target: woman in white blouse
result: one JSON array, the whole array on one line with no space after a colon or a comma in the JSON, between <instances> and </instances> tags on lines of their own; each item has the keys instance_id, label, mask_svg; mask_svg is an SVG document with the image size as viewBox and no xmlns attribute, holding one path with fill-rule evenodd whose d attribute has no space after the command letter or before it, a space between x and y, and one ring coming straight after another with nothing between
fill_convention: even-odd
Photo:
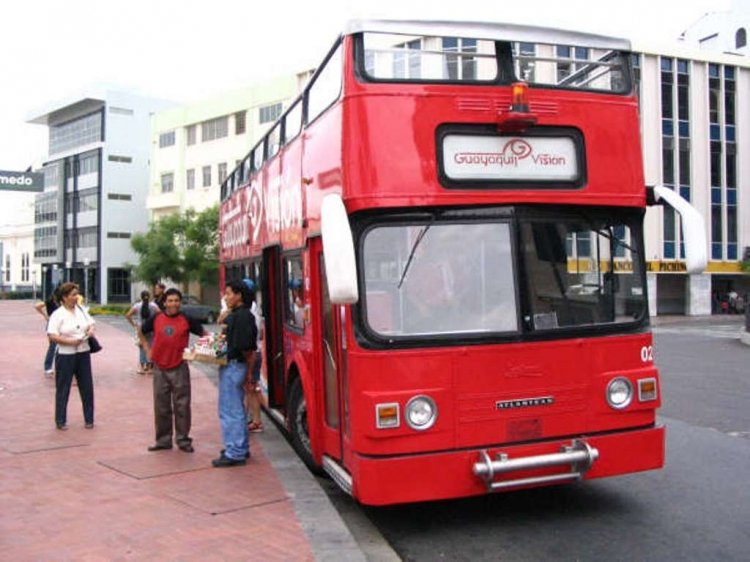
<instances>
[{"instance_id":1,"label":"woman in white blouse","mask_svg":"<svg viewBox=\"0 0 750 562\"><path fill-rule=\"evenodd\" d=\"M85 425L88 430L94 427L94 400L90 353L88 338L94 334L94 321L90 316L78 303L79 288L77 284L68 282L60 286L61 306L50 315L47 332L50 340L58 345L56 364L56 385L55 418L57 429L67 430L67 407L72 381L75 375L82 403Z\"/></svg>"}]
</instances>

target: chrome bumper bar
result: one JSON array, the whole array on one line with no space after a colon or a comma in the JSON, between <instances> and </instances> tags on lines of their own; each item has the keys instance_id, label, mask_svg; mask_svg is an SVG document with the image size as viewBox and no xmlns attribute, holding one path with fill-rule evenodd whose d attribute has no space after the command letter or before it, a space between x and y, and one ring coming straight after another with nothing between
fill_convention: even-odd
<instances>
[{"instance_id":1,"label":"chrome bumper bar","mask_svg":"<svg viewBox=\"0 0 750 562\"><path fill-rule=\"evenodd\" d=\"M506 453L498 453L494 462L490 457L486 449L479 452L479 461L473 464L473 473L485 482L488 492L525 486L565 482L580 479L591 467L598 458L600 452L584 441L576 439L572 441L571 445L562 447L561 452L534 456L510 459ZM558 474L495 481L496 477L518 471L563 466L570 466L570 472Z\"/></svg>"}]
</instances>

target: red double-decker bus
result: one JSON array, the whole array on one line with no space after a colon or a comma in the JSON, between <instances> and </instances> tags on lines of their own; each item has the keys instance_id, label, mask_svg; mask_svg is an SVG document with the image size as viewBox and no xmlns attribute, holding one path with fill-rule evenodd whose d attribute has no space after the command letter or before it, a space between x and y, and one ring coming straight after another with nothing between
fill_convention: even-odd
<instances>
[{"instance_id":1,"label":"red double-decker bus","mask_svg":"<svg viewBox=\"0 0 750 562\"><path fill-rule=\"evenodd\" d=\"M704 267L706 247L700 216L672 190L644 186L638 116L627 41L550 29L490 24L373 21L352 23L334 45L302 93L222 185L221 252L224 280L252 276L259 284L266 324L264 353L269 412L283 422L298 453L311 469L324 471L361 503L377 505L469 496L661 468L664 461L664 429L655 420L661 397L650 332L643 231L646 204L669 201L683 216L683 248L690 271Z\"/></svg>"}]
</instances>

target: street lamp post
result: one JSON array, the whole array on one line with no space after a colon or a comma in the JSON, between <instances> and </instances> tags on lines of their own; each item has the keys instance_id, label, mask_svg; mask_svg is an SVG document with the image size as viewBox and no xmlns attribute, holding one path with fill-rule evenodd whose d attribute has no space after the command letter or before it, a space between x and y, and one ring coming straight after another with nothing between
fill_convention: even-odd
<instances>
[{"instance_id":1,"label":"street lamp post","mask_svg":"<svg viewBox=\"0 0 750 562\"><path fill-rule=\"evenodd\" d=\"M70 282L72 279L72 262L66 260L65 265L65 277L66 281Z\"/></svg>"},{"instance_id":2,"label":"street lamp post","mask_svg":"<svg viewBox=\"0 0 750 562\"><path fill-rule=\"evenodd\" d=\"M32 297L35 302L36 300L36 293L37 289L36 280L36 270L31 271L32 281Z\"/></svg>"}]
</instances>

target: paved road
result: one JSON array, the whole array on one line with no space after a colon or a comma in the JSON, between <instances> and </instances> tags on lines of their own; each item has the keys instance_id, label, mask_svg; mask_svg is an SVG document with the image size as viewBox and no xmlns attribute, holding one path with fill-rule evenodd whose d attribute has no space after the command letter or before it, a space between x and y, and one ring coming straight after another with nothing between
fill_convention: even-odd
<instances>
[{"instance_id":1,"label":"paved road","mask_svg":"<svg viewBox=\"0 0 750 562\"><path fill-rule=\"evenodd\" d=\"M379 508L364 508L351 502L331 484L323 483L348 523L365 520L375 526L404 560L569 560L586 561L603 560L747 560L750 556L750 486L747 481L750 458L750 400L750 347L739 344L738 335L742 319L736 317L708 319L660 319L655 328L655 345L661 373L664 399L660 419L667 427L667 463L664 470L565 486L461 500Z\"/></svg>"}]
</instances>

